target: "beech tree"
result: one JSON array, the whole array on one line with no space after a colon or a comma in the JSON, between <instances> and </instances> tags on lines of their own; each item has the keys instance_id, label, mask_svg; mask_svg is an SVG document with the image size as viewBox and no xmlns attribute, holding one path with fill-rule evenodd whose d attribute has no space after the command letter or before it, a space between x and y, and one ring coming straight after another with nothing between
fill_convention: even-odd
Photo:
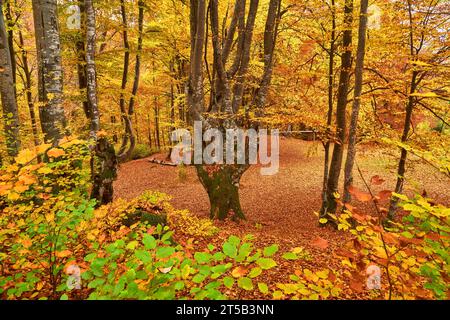
<instances>
[{"instance_id":1,"label":"beech tree","mask_svg":"<svg viewBox=\"0 0 450 320\"><path fill-rule=\"evenodd\" d=\"M349 202L350 198L349 189L353 182L353 175L352 173L355 160L357 131L359 112L361 101L361 97L363 82L363 73L365 50L366 37L368 0L361 0L360 7L359 25L358 34L358 42L356 58L355 75L355 81L353 102L349 134L349 138L346 162L345 165L344 192L344 196L343 198L344 202Z\"/></svg>"},{"instance_id":2,"label":"beech tree","mask_svg":"<svg viewBox=\"0 0 450 320\"><path fill-rule=\"evenodd\" d=\"M12 65L13 65L10 53L10 42L6 30L6 26L2 8L3 8L3 1L0 0L0 91L3 114L5 139L7 148L8 155L13 156L17 155L20 147L18 110L15 91L15 82L14 78L15 72Z\"/></svg>"},{"instance_id":3,"label":"beech tree","mask_svg":"<svg viewBox=\"0 0 450 320\"><path fill-rule=\"evenodd\" d=\"M337 205L337 201L336 193L338 193L338 184L341 171L346 133L346 110L352 61L352 34L353 12L353 0L345 0L344 17L343 25L344 29L342 39L342 45L341 64L337 97L336 114L336 133L331 162L329 167L329 171L327 176L326 191L323 192L323 201L320 213L320 217L327 217L329 213L334 213Z\"/></svg>"},{"instance_id":4,"label":"beech tree","mask_svg":"<svg viewBox=\"0 0 450 320\"><path fill-rule=\"evenodd\" d=\"M232 128L243 127L244 120L238 116L241 111L252 109L259 115L263 114L266 98L272 75L275 45L281 13L281 0L271 0L269 4L265 26L263 56L264 70L256 89L251 92L246 91L246 87L253 35L257 13L259 6L259 0L251 0L246 11L246 0L236 0L230 22L228 26L220 26L219 5L217 0L212 0L207 8L205 0L190 0L190 33L191 37L190 66L190 71L187 89L187 100L191 121L202 121L204 129L210 127L216 128L223 132L227 129ZM249 168L249 164L233 165L217 163L213 165L197 164L196 168L198 176L209 197L210 203L210 218L226 219L229 215L234 219L245 219L239 200L239 186L240 180L245 171ZM208 47L207 36L210 29L211 35L213 58L213 67L212 76L208 74L211 93L208 102L205 93L205 67L209 66L204 61L205 51ZM253 95L243 104L244 93ZM226 28L227 32L220 34L220 30ZM250 126L258 126L253 121Z\"/></svg>"},{"instance_id":5,"label":"beech tree","mask_svg":"<svg viewBox=\"0 0 450 320\"><path fill-rule=\"evenodd\" d=\"M63 74L61 58L60 36L59 31L57 7L57 0L32 0L35 31L38 69L38 97L41 105L39 110L41 126L45 141L57 144L59 140L64 134L65 120L64 109L62 105L63 99Z\"/></svg>"}]
</instances>

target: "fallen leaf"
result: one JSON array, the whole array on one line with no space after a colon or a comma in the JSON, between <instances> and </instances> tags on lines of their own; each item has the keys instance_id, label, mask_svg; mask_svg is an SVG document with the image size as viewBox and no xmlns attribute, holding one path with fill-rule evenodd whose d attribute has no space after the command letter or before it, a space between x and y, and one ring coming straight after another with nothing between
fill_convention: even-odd
<instances>
[{"instance_id":1,"label":"fallen leaf","mask_svg":"<svg viewBox=\"0 0 450 320\"><path fill-rule=\"evenodd\" d=\"M380 191L377 195L377 197L381 200L387 200L391 198L392 192L393 191L387 190L384 190Z\"/></svg>"},{"instance_id":2,"label":"fallen leaf","mask_svg":"<svg viewBox=\"0 0 450 320\"><path fill-rule=\"evenodd\" d=\"M386 181L380 177L381 176L376 175L371 178L371 184L376 185L380 185Z\"/></svg>"},{"instance_id":3,"label":"fallen leaf","mask_svg":"<svg viewBox=\"0 0 450 320\"><path fill-rule=\"evenodd\" d=\"M247 274L247 270L248 271L246 268L239 266L234 269L233 268L232 275L233 277L237 278L242 277Z\"/></svg>"},{"instance_id":4,"label":"fallen leaf","mask_svg":"<svg viewBox=\"0 0 450 320\"><path fill-rule=\"evenodd\" d=\"M311 244L312 245L319 248L324 249L326 249L328 246L328 242L327 240L320 237L318 237L312 241Z\"/></svg>"}]
</instances>

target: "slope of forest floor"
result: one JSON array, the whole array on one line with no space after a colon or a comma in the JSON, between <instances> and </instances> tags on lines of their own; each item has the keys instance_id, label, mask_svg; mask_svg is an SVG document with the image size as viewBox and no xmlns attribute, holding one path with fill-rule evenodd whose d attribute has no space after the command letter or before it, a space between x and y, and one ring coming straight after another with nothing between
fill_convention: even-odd
<instances>
[{"instance_id":1,"label":"slope of forest floor","mask_svg":"<svg viewBox=\"0 0 450 320\"><path fill-rule=\"evenodd\" d=\"M295 247L303 247L314 258L302 261L302 266L314 269L340 268L340 262L332 252L344 244L347 235L329 228L319 227L315 213L321 208L321 189L323 173L323 149L320 143L304 141L291 138L282 138L280 144L280 168L277 174L270 176L261 176L257 165L251 167L242 177L240 192L241 204L247 217L246 221L235 223L231 221L222 222L216 221L215 225L221 229L218 237L211 241L219 243L232 234L239 235L253 234L256 238L255 245L262 246L277 243L281 250L288 251ZM187 177L184 181L179 179L179 168L151 163L148 158L129 162L121 165L118 178L114 185L115 197L129 199L137 196L146 190L160 191L172 195L172 205L178 209L187 209L199 216L207 218L209 214L209 205L207 195L197 178L194 167L185 168ZM450 197L448 181L432 168L412 159L409 163L407 181L404 187L407 193L426 191L427 195L446 205L450 204ZM365 180L369 182L372 176L377 175L386 180L382 185L373 186L373 191L392 190L395 184L395 171L398 153L387 154L369 146L364 146L364 151L358 155L357 161ZM271 282L286 280L286 272L293 273L296 267L286 262L280 262L278 267L271 271ZM365 191L363 180L356 171L354 179L356 186ZM244 297L239 292L231 294L238 298L258 298L258 293L245 293ZM365 204L355 202L353 206L364 207L369 214L373 209L371 203ZM326 248L316 245L318 237L329 241ZM160 160L166 156L161 154Z\"/></svg>"}]
</instances>

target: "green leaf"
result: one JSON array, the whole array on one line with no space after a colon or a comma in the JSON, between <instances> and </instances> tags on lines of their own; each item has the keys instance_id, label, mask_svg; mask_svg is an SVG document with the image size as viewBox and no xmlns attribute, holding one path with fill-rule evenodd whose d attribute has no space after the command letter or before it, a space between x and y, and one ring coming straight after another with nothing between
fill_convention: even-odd
<instances>
[{"instance_id":1,"label":"green leaf","mask_svg":"<svg viewBox=\"0 0 450 320\"><path fill-rule=\"evenodd\" d=\"M266 270L274 267L277 265L275 261L273 259L269 258L259 258L256 262L262 269Z\"/></svg>"},{"instance_id":2,"label":"green leaf","mask_svg":"<svg viewBox=\"0 0 450 320\"><path fill-rule=\"evenodd\" d=\"M267 294L269 290L268 291L268 287L267 284L260 282L258 283L258 287L261 293L266 294Z\"/></svg>"},{"instance_id":3,"label":"green leaf","mask_svg":"<svg viewBox=\"0 0 450 320\"><path fill-rule=\"evenodd\" d=\"M202 274L198 273L200 274L195 275L192 280L195 283L200 283L204 281L207 275Z\"/></svg>"},{"instance_id":4,"label":"green leaf","mask_svg":"<svg viewBox=\"0 0 450 320\"><path fill-rule=\"evenodd\" d=\"M143 240L142 240L146 249L151 250L156 248L156 241L154 237L148 234L146 234L143 236Z\"/></svg>"},{"instance_id":5,"label":"green leaf","mask_svg":"<svg viewBox=\"0 0 450 320\"><path fill-rule=\"evenodd\" d=\"M256 268L252 268L249 274L250 279L251 278L254 278L258 276L262 273L262 269L259 267L254 267Z\"/></svg>"},{"instance_id":6,"label":"green leaf","mask_svg":"<svg viewBox=\"0 0 450 320\"><path fill-rule=\"evenodd\" d=\"M237 255L237 249L236 245L232 244L228 242L227 242L223 244L223 252L228 256L232 258L235 258Z\"/></svg>"},{"instance_id":7,"label":"green leaf","mask_svg":"<svg viewBox=\"0 0 450 320\"><path fill-rule=\"evenodd\" d=\"M69 300L68 296L66 295L68 294L63 294L62 296L61 294L60 300Z\"/></svg>"},{"instance_id":8,"label":"green leaf","mask_svg":"<svg viewBox=\"0 0 450 320\"><path fill-rule=\"evenodd\" d=\"M298 258L298 257L295 253L291 252L288 252L284 254L283 255L282 257L287 260L297 260Z\"/></svg>"},{"instance_id":9,"label":"green leaf","mask_svg":"<svg viewBox=\"0 0 450 320\"><path fill-rule=\"evenodd\" d=\"M134 240L134 241L129 242L126 247L128 249L133 250L139 245L138 241Z\"/></svg>"},{"instance_id":10,"label":"green leaf","mask_svg":"<svg viewBox=\"0 0 450 320\"><path fill-rule=\"evenodd\" d=\"M278 249L278 245L275 244L268 247L265 247L263 253L265 257L269 257L273 255L277 252L279 248Z\"/></svg>"},{"instance_id":11,"label":"green leaf","mask_svg":"<svg viewBox=\"0 0 450 320\"><path fill-rule=\"evenodd\" d=\"M247 277L243 277L238 279L238 286L243 289L248 291L253 289L253 283L251 279Z\"/></svg>"},{"instance_id":12,"label":"green leaf","mask_svg":"<svg viewBox=\"0 0 450 320\"><path fill-rule=\"evenodd\" d=\"M180 290L184 289L185 285L183 281L180 281L176 282L174 286L175 290Z\"/></svg>"},{"instance_id":13,"label":"green leaf","mask_svg":"<svg viewBox=\"0 0 450 320\"><path fill-rule=\"evenodd\" d=\"M166 258L170 256L175 253L175 249L172 247L161 247L156 250L156 257L159 258Z\"/></svg>"},{"instance_id":14,"label":"green leaf","mask_svg":"<svg viewBox=\"0 0 450 320\"><path fill-rule=\"evenodd\" d=\"M211 259L211 254L204 252L196 252L194 256L195 259L198 263L203 264L208 263Z\"/></svg>"},{"instance_id":15,"label":"green leaf","mask_svg":"<svg viewBox=\"0 0 450 320\"><path fill-rule=\"evenodd\" d=\"M101 278L97 278L95 279L88 284L88 288L96 288L101 285L105 282L105 279Z\"/></svg>"},{"instance_id":16,"label":"green leaf","mask_svg":"<svg viewBox=\"0 0 450 320\"><path fill-rule=\"evenodd\" d=\"M149 252L145 250L136 250L134 254L135 254L135 256L145 264L151 262L152 258Z\"/></svg>"},{"instance_id":17,"label":"green leaf","mask_svg":"<svg viewBox=\"0 0 450 320\"><path fill-rule=\"evenodd\" d=\"M230 289L233 285L235 281L232 277L227 276L223 278L223 282L224 286Z\"/></svg>"}]
</instances>

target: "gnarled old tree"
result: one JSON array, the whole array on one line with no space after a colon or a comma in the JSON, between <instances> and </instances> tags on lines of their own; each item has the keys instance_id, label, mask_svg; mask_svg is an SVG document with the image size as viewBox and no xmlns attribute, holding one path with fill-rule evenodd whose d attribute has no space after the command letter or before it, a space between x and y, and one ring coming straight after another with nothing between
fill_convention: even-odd
<instances>
[{"instance_id":1,"label":"gnarled old tree","mask_svg":"<svg viewBox=\"0 0 450 320\"><path fill-rule=\"evenodd\" d=\"M39 109L41 125L45 141L50 141L57 144L63 134L63 130L65 126L65 121L64 110L62 105L63 95L63 74L61 58L60 36L59 32L57 8L57 0L32 0L34 20L38 69L38 91L39 101L41 105Z\"/></svg>"},{"instance_id":2,"label":"gnarled old tree","mask_svg":"<svg viewBox=\"0 0 450 320\"><path fill-rule=\"evenodd\" d=\"M264 34L264 70L256 89L250 90L247 85L253 35L256 17L260 6L260 0L251 0L247 7L247 0L235 0L234 9L228 25L220 25L220 21L226 24L227 19L219 19L219 5L218 0L211 0L208 7L205 0L190 0L190 32L191 38L190 73L186 93L191 121L202 121L202 129L215 128L223 133L228 129L242 128L246 126L254 127L259 125L255 122L241 120L242 111L254 110L256 115L263 115L265 102L272 75L274 52L279 22L282 15L281 8L281 0L270 0L267 15ZM209 197L210 203L210 218L226 219L229 215L234 219L245 219L240 203L238 190L241 177L249 167L248 161L244 164L225 164L220 160L209 165L202 162L196 165L197 174ZM205 63L206 51L209 45L208 38L208 29L211 33L213 58L212 65L212 73L209 72L209 63ZM205 88L209 85L210 93L207 98L205 94ZM204 80L205 71L208 75L209 83ZM197 159L202 156L195 153L193 157Z\"/></svg>"}]
</instances>

